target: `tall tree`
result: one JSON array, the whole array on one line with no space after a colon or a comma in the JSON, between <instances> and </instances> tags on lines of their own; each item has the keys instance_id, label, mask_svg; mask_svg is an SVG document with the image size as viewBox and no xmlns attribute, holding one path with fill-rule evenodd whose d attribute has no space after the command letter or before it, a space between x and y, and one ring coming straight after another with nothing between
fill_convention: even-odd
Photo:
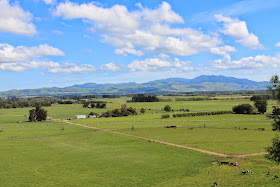
<instances>
[{"instance_id":1,"label":"tall tree","mask_svg":"<svg viewBox=\"0 0 280 187\"><path fill-rule=\"evenodd\" d=\"M272 143L273 142L271 147L267 147L266 150L267 153L268 151L268 154L264 156L267 158L272 161L274 161L278 164L280 164L280 140L279 135L277 135L272 139Z\"/></svg>"}]
</instances>

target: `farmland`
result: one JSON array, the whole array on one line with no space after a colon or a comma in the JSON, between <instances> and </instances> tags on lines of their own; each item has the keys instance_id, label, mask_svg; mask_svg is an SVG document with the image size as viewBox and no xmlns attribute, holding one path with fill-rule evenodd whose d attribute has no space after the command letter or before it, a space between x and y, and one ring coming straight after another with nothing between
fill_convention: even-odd
<instances>
[{"instance_id":1,"label":"farmland","mask_svg":"<svg viewBox=\"0 0 280 187\"><path fill-rule=\"evenodd\" d=\"M264 152L266 147L271 145L271 140L277 132L271 130L272 121L263 114L246 115L242 114L230 114L184 117L171 117L177 113L186 113L178 110L188 109L192 112L230 111L233 106L244 103L254 104L248 99L240 98L216 100L192 101L175 101L175 96L164 96L163 99L172 99L168 102L136 103L125 103L131 98L125 97L110 99L97 99L107 102L107 109L83 108L81 104L61 105L56 104L45 108L54 120L41 122L28 122L28 113L31 108L0 109L0 136L1 152L0 161L2 181L1 186L66 186L70 185L77 186L194 186L211 186L215 180L221 186L249 185L254 186L273 186L279 184L279 180L272 180L275 174L279 175L280 167L274 163L264 158L264 155L240 158L226 158L151 141L156 140L178 145L191 147L222 154L240 155ZM73 124L65 123L65 118L72 118L78 114L87 115L91 112L101 113L111 109L118 108L124 104L137 109L138 115L122 117L75 119L69 120ZM239 162L238 167L213 164L218 161ZM168 104L174 111L168 113L161 109ZM253 174L242 175L241 170L252 170ZM271 107L276 101L268 101L268 112L272 111ZM162 114L169 114L171 118L161 119ZM122 135L120 133L144 138L143 139ZM139 113L141 108L147 109L144 114ZM96 128L95 129L78 126L78 124ZM164 126L177 126L177 128L164 128ZM266 175L269 170L272 175Z\"/></svg>"}]
</instances>

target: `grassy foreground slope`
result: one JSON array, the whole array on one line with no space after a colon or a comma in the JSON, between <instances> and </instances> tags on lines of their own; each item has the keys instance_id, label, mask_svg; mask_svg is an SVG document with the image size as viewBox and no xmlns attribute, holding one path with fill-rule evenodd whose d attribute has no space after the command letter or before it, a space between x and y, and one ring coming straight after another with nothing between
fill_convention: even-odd
<instances>
[{"instance_id":1,"label":"grassy foreground slope","mask_svg":"<svg viewBox=\"0 0 280 187\"><path fill-rule=\"evenodd\" d=\"M212 166L212 162L216 161L219 158L197 152L159 144L103 132L98 132L94 133L33 139L0 142L1 151L0 160L0 173L2 186L99 186L145 186L156 185L183 177L190 176Z\"/></svg>"}]
</instances>

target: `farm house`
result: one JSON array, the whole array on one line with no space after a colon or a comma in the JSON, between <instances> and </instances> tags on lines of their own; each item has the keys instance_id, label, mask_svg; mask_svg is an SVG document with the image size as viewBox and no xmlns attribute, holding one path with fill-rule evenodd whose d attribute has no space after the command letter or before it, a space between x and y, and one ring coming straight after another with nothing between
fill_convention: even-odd
<instances>
[{"instance_id":1,"label":"farm house","mask_svg":"<svg viewBox=\"0 0 280 187\"><path fill-rule=\"evenodd\" d=\"M75 117L73 118L77 119L86 118L86 115L75 115Z\"/></svg>"}]
</instances>

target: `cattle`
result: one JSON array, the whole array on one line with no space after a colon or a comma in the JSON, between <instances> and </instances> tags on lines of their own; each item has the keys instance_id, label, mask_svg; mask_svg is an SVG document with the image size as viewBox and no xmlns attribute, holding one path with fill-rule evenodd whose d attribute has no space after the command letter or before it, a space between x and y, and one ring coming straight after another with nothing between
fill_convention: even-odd
<instances>
[{"instance_id":1,"label":"cattle","mask_svg":"<svg viewBox=\"0 0 280 187\"><path fill-rule=\"evenodd\" d=\"M278 175L275 175L274 178L275 180L278 179Z\"/></svg>"},{"instance_id":2,"label":"cattle","mask_svg":"<svg viewBox=\"0 0 280 187\"><path fill-rule=\"evenodd\" d=\"M214 187L217 186L217 182L214 182Z\"/></svg>"},{"instance_id":3,"label":"cattle","mask_svg":"<svg viewBox=\"0 0 280 187\"><path fill-rule=\"evenodd\" d=\"M247 173L252 173L252 171L251 170L247 170Z\"/></svg>"},{"instance_id":4,"label":"cattle","mask_svg":"<svg viewBox=\"0 0 280 187\"><path fill-rule=\"evenodd\" d=\"M245 175L247 172L245 171L241 171L241 173Z\"/></svg>"},{"instance_id":5,"label":"cattle","mask_svg":"<svg viewBox=\"0 0 280 187\"><path fill-rule=\"evenodd\" d=\"M166 126L163 128L177 128L177 126Z\"/></svg>"},{"instance_id":6,"label":"cattle","mask_svg":"<svg viewBox=\"0 0 280 187\"><path fill-rule=\"evenodd\" d=\"M229 162L220 162L221 165L229 165Z\"/></svg>"},{"instance_id":7,"label":"cattle","mask_svg":"<svg viewBox=\"0 0 280 187\"><path fill-rule=\"evenodd\" d=\"M267 175L270 175L270 171L268 171Z\"/></svg>"}]
</instances>

